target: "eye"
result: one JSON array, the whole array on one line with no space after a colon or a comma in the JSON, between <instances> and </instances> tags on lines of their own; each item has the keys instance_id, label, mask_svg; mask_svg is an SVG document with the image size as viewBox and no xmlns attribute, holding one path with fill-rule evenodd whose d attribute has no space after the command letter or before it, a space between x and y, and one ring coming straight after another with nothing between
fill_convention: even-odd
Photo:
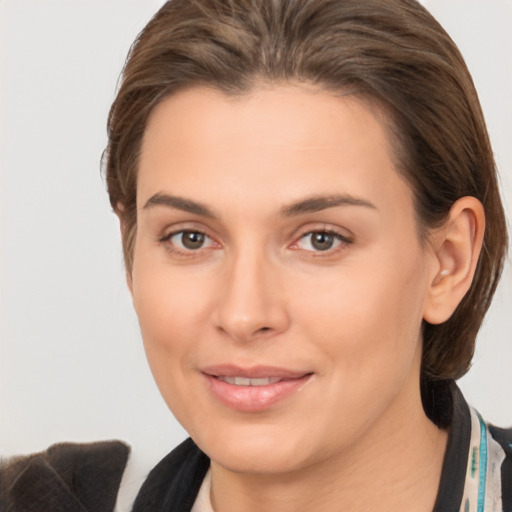
<instances>
[{"instance_id":1,"label":"eye","mask_svg":"<svg viewBox=\"0 0 512 512\"><path fill-rule=\"evenodd\" d=\"M344 243L350 243L350 240L338 233L327 231L312 231L305 234L297 241L296 246L300 249L308 251L325 252L336 248Z\"/></svg>"},{"instance_id":2,"label":"eye","mask_svg":"<svg viewBox=\"0 0 512 512\"><path fill-rule=\"evenodd\" d=\"M180 251L196 251L200 249L213 246L214 244L212 239L202 232L189 230L184 230L172 233L164 237L161 241L170 243L172 247Z\"/></svg>"}]
</instances>

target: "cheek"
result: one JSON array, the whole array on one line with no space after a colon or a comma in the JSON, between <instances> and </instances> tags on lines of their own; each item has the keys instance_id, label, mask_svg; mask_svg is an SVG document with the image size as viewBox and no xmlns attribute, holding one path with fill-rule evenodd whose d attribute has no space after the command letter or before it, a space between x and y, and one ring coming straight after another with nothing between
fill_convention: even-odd
<instances>
[{"instance_id":1,"label":"cheek","mask_svg":"<svg viewBox=\"0 0 512 512\"><path fill-rule=\"evenodd\" d=\"M369 260L367 265L362 260L352 267L343 269L338 276L332 277L324 283L316 283L315 288L300 296L316 298L302 301L298 307L303 319L307 318L307 338L319 340L329 360L341 368L341 372L351 376L355 379L364 379L366 373L390 373L400 366L405 367L410 364L416 350L421 328L423 304L425 296L424 281L424 270L416 255L404 258L398 267L391 262L396 262L396 255L391 252Z\"/></svg>"},{"instance_id":2,"label":"cheek","mask_svg":"<svg viewBox=\"0 0 512 512\"><path fill-rule=\"evenodd\" d=\"M321 417L327 411L337 428L338 435L350 438L356 432L361 432L382 414L408 384L415 382L419 376L422 288L416 284L421 277L421 270L414 265L403 265L400 275L383 272L383 268L349 273L333 287L331 282L330 292L321 294L321 299L302 303L303 322L306 338L315 342L322 355L322 370L326 385L322 401L314 413Z\"/></svg>"},{"instance_id":3,"label":"cheek","mask_svg":"<svg viewBox=\"0 0 512 512\"><path fill-rule=\"evenodd\" d=\"M174 274L167 269L149 265L141 266L134 270L134 304L138 318L146 356L155 381L168 407L182 424L190 424L190 403L196 403L198 399L195 395L195 389L189 385L189 381L195 370L194 354L199 350L200 340L204 338L204 318L206 314L205 299L208 295L204 287L199 286L190 280Z\"/></svg>"},{"instance_id":4,"label":"cheek","mask_svg":"<svg viewBox=\"0 0 512 512\"><path fill-rule=\"evenodd\" d=\"M135 260L133 272L133 299L148 360L157 381L169 372L165 369L172 365L186 365L187 352L191 350L201 338L208 312L208 299L211 295L209 281L200 276L189 276L186 271L174 268L139 253Z\"/></svg>"}]
</instances>

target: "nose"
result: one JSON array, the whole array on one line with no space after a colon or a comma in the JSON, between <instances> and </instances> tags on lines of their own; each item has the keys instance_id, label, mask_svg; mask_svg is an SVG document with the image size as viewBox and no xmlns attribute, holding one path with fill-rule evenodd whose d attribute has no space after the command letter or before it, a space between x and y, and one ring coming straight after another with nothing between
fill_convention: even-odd
<instances>
[{"instance_id":1,"label":"nose","mask_svg":"<svg viewBox=\"0 0 512 512\"><path fill-rule=\"evenodd\" d=\"M246 342L254 339L269 338L285 331L289 328L290 319L284 298L282 284L279 278L279 268L261 253L254 251L246 251L233 257L221 279L221 291L214 315L214 319L217 329L238 342Z\"/></svg>"}]
</instances>

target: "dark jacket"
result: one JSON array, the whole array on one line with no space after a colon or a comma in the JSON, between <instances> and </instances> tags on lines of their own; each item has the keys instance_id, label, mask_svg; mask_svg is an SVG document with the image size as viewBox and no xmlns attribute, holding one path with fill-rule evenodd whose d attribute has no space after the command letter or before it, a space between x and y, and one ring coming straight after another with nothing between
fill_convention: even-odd
<instances>
[{"instance_id":1,"label":"dark jacket","mask_svg":"<svg viewBox=\"0 0 512 512\"><path fill-rule=\"evenodd\" d=\"M118 441L81 445L65 443L53 446L45 452L8 461L0 467L0 512L112 512L129 452L129 447ZM451 382L444 396L438 393L434 404L425 404L436 422L451 427L434 512L458 512L465 509L489 512L485 505L489 500L490 490L485 488L485 482L494 470L494 478L501 482L502 512L512 512L512 430L486 426L476 413L471 411L455 384ZM207 456L199 450L192 440L187 439L170 453L152 470L143 484L135 501L132 512L187 512L191 510L210 462ZM479 489L468 497L465 487L469 477L481 482ZM490 458L492 450L500 452L500 466L496 466ZM472 422L480 425L472 434ZM483 459L486 463L481 470L477 467Z\"/></svg>"},{"instance_id":2,"label":"dark jacket","mask_svg":"<svg viewBox=\"0 0 512 512\"><path fill-rule=\"evenodd\" d=\"M129 448L118 440L88 444L63 443L54 445L44 452L0 462L0 512L113 512L122 475L128 459Z\"/></svg>"}]
</instances>

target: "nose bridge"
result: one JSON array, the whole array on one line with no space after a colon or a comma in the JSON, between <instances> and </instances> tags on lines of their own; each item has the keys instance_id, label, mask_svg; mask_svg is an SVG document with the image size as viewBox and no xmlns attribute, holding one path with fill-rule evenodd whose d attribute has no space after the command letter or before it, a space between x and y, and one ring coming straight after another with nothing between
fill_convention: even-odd
<instances>
[{"instance_id":1,"label":"nose bridge","mask_svg":"<svg viewBox=\"0 0 512 512\"><path fill-rule=\"evenodd\" d=\"M247 246L236 251L228 258L221 297L217 306L216 322L219 329L238 341L247 341L254 337L280 332L286 328L288 321L288 316L282 301L282 296L278 289L279 285L278 272L275 264L264 249Z\"/></svg>"}]
</instances>

